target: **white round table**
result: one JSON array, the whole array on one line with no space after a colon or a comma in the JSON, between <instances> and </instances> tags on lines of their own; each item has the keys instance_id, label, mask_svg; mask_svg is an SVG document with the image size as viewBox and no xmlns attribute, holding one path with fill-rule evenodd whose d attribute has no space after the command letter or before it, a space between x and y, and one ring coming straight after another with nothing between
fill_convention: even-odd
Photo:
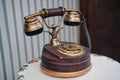
<instances>
[{"instance_id":1,"label":"white round table","mask_svg":"<svg viewBox=\"0 0 120 80\"><path fill-rule=\"evenodd\" d=\"M95 54L91 54L92 69L86 74L78 77L68 78L61 78L50 76L42 72L40 68L40 62L41 62L40 58L36 58L29 61L29 62L22 66L18 73L18 80L120 80L120 63L119 63L116 61L110 58L100 55Z\"/></svg>"}]
</instances>

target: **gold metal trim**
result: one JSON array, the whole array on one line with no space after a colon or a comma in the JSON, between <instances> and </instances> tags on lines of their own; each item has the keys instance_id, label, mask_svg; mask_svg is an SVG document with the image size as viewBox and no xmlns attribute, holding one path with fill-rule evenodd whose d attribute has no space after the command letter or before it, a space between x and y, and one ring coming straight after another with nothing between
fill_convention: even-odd
<instances>
[{"instance_id":1,"label":"gold metal trim","mask_svg":"<svg viewBox=\"0 0 120 80\"><path fill-rule=\"evenodd\" d=\"M40 12L36 12L38 13L31 14L27 16L24 17L24 19L27 19L38 16L41 16L41 13Z\"/></svg>"},{"instance_id":2,"label":"gold metal trim","mask_svg":"<svg viewBox=\"0 0 120 80\"><path fill-rule=\"evenodd\" d=\"M58 72L46 69L46 68L41 65L41 68L43 72L49 75L57 77L63 77L67 78L72 77L81 76L87 73L92 67L92 65L91 65L87 68L83 70L74 72Z\"/></svg>"},{"instance_id":3,"label":"gold metal trim","mask_svg":"<svg viewBox=\"0 0 120 80\"><path fill-rule=\"evenodd\" d=\"M73 43L65 43L67 44L63 44L59 46L58 51L63 54L70 56L72 56L83 55L84 53L84 48L81 46L77 44Z\"/></svg>"},{"instance_id":4,"label":"gold metal trim","mask_svg":"<svg viewBox=\"0 0 120 80\"><path fill-rule=\"evenodd\" d=\"M37 30L42 28L42 23L41 25L40 21L36 20L36 21L28 23L25 24L24 30L25 32L29 32Z\"/></svg>"},{"instance_id":5,"label":"gold metal trim","mask_svg":"<svg viewBox=\"0 0 120 80\"><path fill-rule=\"evenodd\" d=\"M65 15L64 21L73 22L80 22L80 18L78 12L74 11L69 11L71 12L67 12L66 17Z\"/></svg>"},{"instance_id":6,"label":"gold metal trim","mask_svg":"<svg viewBox=\"0 0 120 80\"><path fill-rule=\"evenodd\" d=\"M48 12L47 9L44 8L40 11L38 12L41 13L41 17L44 18L46 18L48 16Z\"/></svg>"},{"instance_id":7,"label":"gold metal trim","mask_svg":"<svg viewBox=\"0 0 120 80\"><path fill-rule=\"evenodd\" d=\"M52 46L56 46L60 44L60 42L58 38L52 38L50 42L51 47Z\"/></svg>"}]
</instances>

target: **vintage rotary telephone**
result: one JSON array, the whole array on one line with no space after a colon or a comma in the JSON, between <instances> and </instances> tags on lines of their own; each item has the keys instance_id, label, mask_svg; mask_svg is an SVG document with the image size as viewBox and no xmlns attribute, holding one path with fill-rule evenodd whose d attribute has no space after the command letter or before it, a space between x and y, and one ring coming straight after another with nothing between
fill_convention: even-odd
<instances>
[{"instance_id":1,"label":"vintage rotary telephone","mask_svg":"<svg viewBox=\"0 0 120 80\"><path fill-rule=\"evenodd\" d=\"M26 34L26 35L31 36L36 35L42 32L43 31L43 27L39 20L38 21L37 16L40 16L43 20L46 25L49 29L53 29L51 30L53 31L48 33L52 36L51 42L43 46L42 57L40 66L43 71L44 72L50 75L58 77L73 77L82 75L89 71L91 68L90 56L91 44L88 31L87 32L86 22L84 17L80 11L72 9L68 9L61 7L57 8L49 9L43 9L37 13L32 14L24 17L25 21L24 30ZM83 29L87 44L88 44L88 47L83 46L72 42L59 41L59 40L57 37L58 32L62 29L60 26L63 20L64 20L64 24L70 26L76 26L81 25L79 26ZM59 24L53 24L49 26L46 21L45 19L49 17L53 17L55 16L61 16L61 18Z\"/></svg>"}]
</instances>

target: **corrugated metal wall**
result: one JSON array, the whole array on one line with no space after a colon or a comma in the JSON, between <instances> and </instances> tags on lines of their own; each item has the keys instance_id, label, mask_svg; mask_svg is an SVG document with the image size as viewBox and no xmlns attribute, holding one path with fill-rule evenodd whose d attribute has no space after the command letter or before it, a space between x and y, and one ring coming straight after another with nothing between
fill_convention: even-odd
<instances>
[{"instance_id":1,"label":"corrugated metal wall","mask_svg":"<svg viewBox=\"0 0 120 80\"><path fill-rule=\"evenodd\" d=\"M41 55L42 48L44 44L48 43L50 40L50 35L47 33L42 33L36 36L29 37L25 35L23 29L24 21L23 17L29 14L34 13L42 9L43 8L50 8L62 6L66 8L72 8L76 9L78 4L79 4L79 0L0 0L0 80L17 80L17 74L20 66L21 66L31 59L37 57ZM60 40L65 41L70 41L79 42L79 28L74 27L74 28L69 27L65 27L58 35ZM49 18L48 21L49 24L56 23L57 23L59 18L58 17L56 18ZM48 29L44 27L44 30L48 30ZM63 24L62 26L64 26Z\"/></svg>"}]
</instances>

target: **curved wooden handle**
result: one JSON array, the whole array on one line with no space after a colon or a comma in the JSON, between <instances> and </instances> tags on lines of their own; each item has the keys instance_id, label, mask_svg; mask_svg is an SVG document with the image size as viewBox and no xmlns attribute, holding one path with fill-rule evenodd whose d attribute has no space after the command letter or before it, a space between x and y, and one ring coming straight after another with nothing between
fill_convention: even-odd
<instances>
[{"instance_id":1,"label":"curved wooden handle","mask_svg":"<svg viewBox=\"0 0 120 80\"><path fill-rule=\"evenodd\" d=\"M48 13L47 17L58 16L63 16L64 14L64 9L61 7L57 8L47 9Z\"/></svg>"}]
</instances>

